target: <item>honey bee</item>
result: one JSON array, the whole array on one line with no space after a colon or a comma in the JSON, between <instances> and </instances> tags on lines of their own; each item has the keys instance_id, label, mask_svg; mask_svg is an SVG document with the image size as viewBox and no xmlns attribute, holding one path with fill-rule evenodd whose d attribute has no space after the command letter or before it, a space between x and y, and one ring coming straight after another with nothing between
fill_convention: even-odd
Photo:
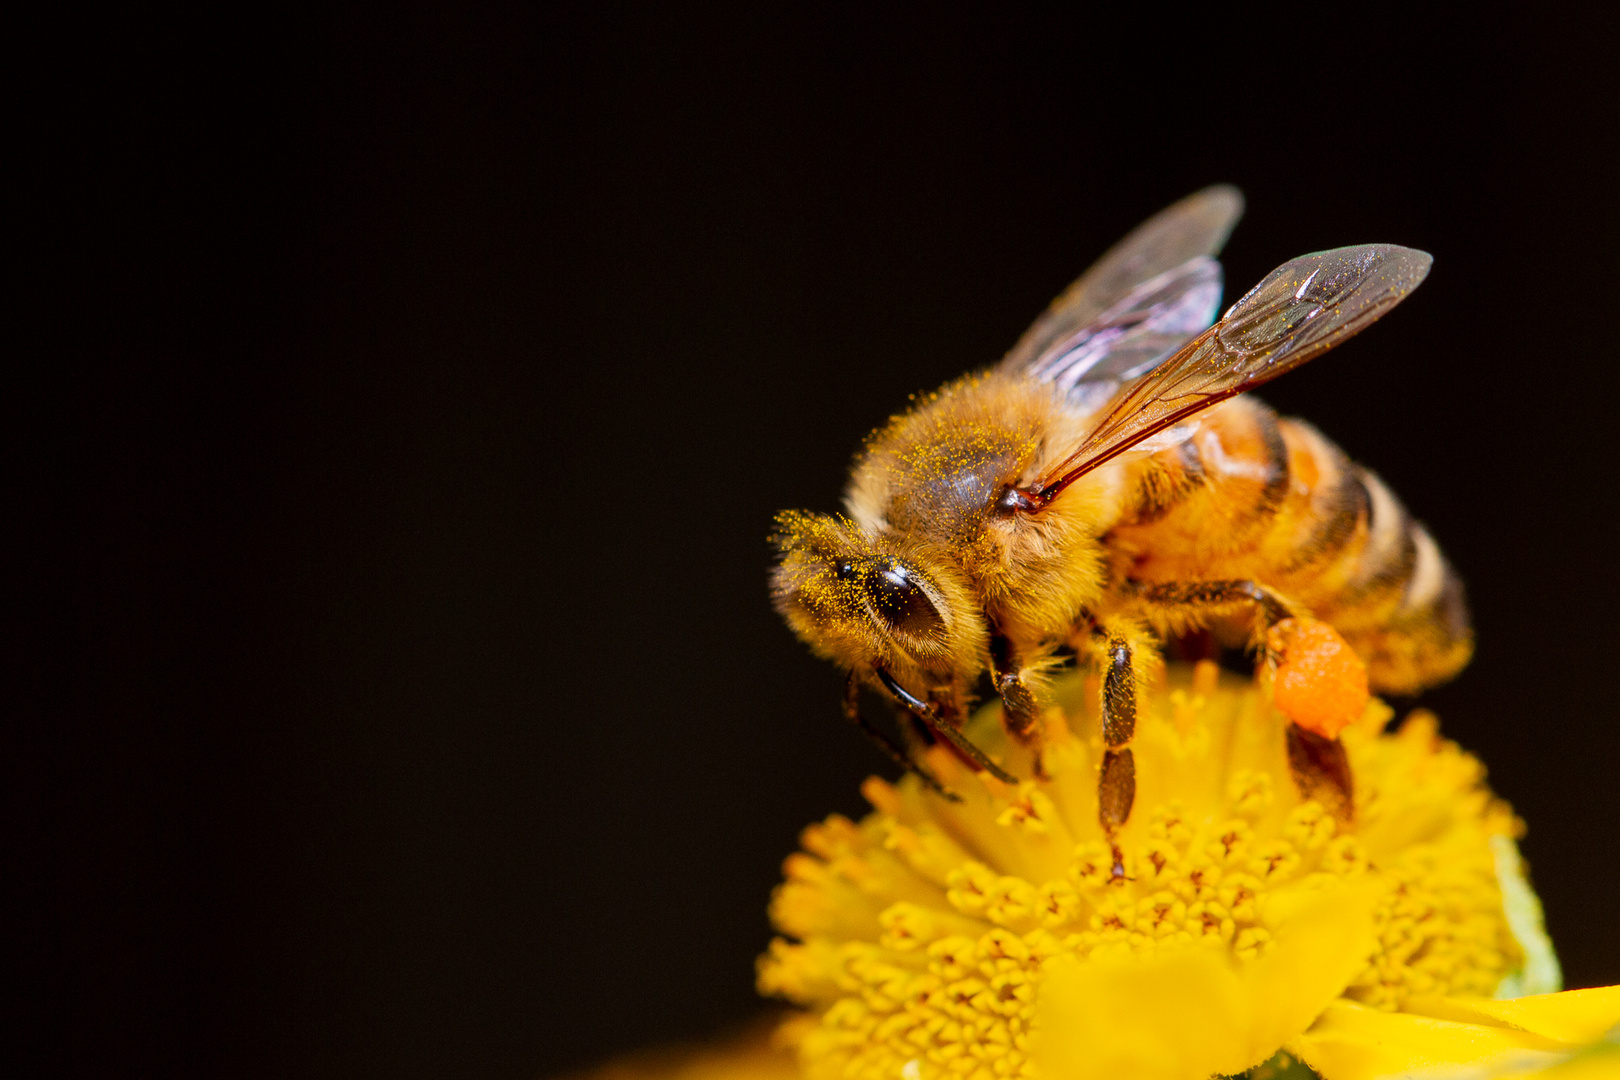
<instances>
[{"instance_id":1,"label":"honey bee","mask_svg":"<svg viewBox=\"0 0 1620 1080\"><path fill-rule=\"evenodd\" d=\"M853 467L842 516L787 511L776 518L773 603L801 639L848 671L845 711L896 760L944 792L917 762L917 743L929 735L1009 783L1015 778L967 739L961 729L970 693L985 674L1003 703L1003 725L1039 762L1041 678L1065 646L1099 669L1104 754L1099 779L1099 816L1110 837L1129 817L1136 784L1131 741L1143 666L1157 661L1160 642L1200 628L1239 625L1258 644L1279 620L1307 614L1332 626L1365 662L1373 690L1407 694L1453 676L1471 656L1472 637L1461 584L1429 535L1381 481L1302 420L1283 419L1245 392L1323 353L1379 319L1426 277L1432 257L1404 246L1362 245L1304 255L1276 269L1216 320L1223 278L1215 256L1243 210L1241 195L1220 185L1183 199L1134 230L1058 297L996 366L947 383L870 436ZM903 724L904 745L881 733L859 714L861 687L888 695L921 726Z\"/></svg>"}]
</instances>

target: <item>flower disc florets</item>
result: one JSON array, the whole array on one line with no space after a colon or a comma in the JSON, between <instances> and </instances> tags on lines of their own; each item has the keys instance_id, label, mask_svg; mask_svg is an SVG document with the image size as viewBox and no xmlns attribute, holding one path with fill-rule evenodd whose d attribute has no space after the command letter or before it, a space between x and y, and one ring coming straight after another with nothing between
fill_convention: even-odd
<instances>
[{"instance_id":1,"label":"flower disc florets","mask_svg":"<svg viewBox=\"0 0 1620 1080\"><path fill-rule=\"evenodd\" d=\"M1386 735L1390 710L1378 701L1342 735L1354 778L1354 805L1338 817L1300 793L1288 765L1284 719L1255 684L1202 666L1171 670L1162 686L1146 695L1135 742L1137 795L1131 818L1115 838L1124 857L1124 880L1113 874L1113 852L1097 823L1096 780L1102 752L1094 679L1060 679L1046 720L1045 779L1011 786L969 771L937 747L928 763L964 800L949 803L909 776L894 786L873 778L863 789L876 811L858 823L836 816L807 829L774 897L770 916L782 934L759 963L759 986L805 1008L788 1027L809 1080L919 1080L1120 1074L1202 1077L1252 1068L1284 1047L1337 998L1387 1012L1436 995L1489 995L1524 966L1525 953L1504 912L1500 866L1516 866L1512 809L1489 793L1479 762L1439 737L1433 716L1419 711ZM994 707L981 711L969 732L1023 776L1033 771L1027 755L1003 741Z\"/></svg>"}]
</instances>

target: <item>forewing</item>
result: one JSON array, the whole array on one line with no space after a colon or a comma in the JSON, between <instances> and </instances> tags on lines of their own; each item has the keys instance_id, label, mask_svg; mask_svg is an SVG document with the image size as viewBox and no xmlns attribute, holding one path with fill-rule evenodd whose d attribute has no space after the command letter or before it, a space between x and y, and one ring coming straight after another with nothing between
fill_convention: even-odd
<instances>
[{"instance_id":1,"label":"forewing","mask_svg":"<svg viewBox=\"0 0 1620 1080\"><path fill-rule=\"evenodd\" d=\"M1212 256L1218 252L1243 211L1243 198L1235 187L1217 184L1188 196L1143 223L1105 253L1102 258L1066 289L1031 326L1001 362L1000 370L1025 373L1050 353L1130 295L1139 286L1201 256Z\"/></svg>"},{"instance_id":2,"label":"forewing","mask_svg":"<svg viewBox=\"0 0 1620 1080\"><path fill-rule=\"evenodd\" d=\"M1225 399L1269 381L1342 342L1381 317L1423 280L1433 260L1427 253L1393 245L1361 245L1307 255L1280 266L1226 312L1221 320L1123 391L1078 448L1030 489L1048 500L1075 479L1156 434Z\"/></svg>"}]
</instances>

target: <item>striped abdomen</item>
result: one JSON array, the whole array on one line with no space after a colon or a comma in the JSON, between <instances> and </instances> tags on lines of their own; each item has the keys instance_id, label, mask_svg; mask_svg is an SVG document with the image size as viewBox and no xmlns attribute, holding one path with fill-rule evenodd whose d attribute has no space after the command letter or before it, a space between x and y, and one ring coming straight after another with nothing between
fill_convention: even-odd
<instances>
[{"instance_id":1,"label":"striped abdomen","mask_svg":"<svg viewBox=\"0 0 1620 1080\"><path fill-rule=\"evenodd\" d=\"M1257 581L1336 628L1366 661L1373 688L1386 693L1411 693L1455 675L1471 656L1472 638L1462 585L1430 536L1374 474L1356 464L1306 422L1283 419L1254 399L1239 397L1211 412L1191 438L1130 467L1132 483L1123 520L1107 537L1116 576L1146 582L1246 579Z\"/></svg>"}]
</instances>

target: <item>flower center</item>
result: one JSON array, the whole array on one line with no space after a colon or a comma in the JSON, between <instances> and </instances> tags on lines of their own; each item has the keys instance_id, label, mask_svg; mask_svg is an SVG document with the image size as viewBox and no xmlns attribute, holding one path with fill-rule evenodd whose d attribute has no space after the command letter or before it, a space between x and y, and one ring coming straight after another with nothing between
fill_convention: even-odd
<instances>
[{"instance_id":1,"label":"flower center","mask_svg":"<svg viewBox=\"0 0 1620 1080\"><path fill-rule=\"evenodd\" d=\"M1373 896L1370 946L1342 996L1382 1009L1397 1009L1414 994L1489 993L1523 961L1503 911L1491 837L1513 837L1519 827L1509 808L1489 794L1478 762L1438 737L1432 716L1416 712L1393 734L1381 733L1390 711L1377 701L1342 737L1356 778L1354 817L1344 823L1296 789L1288 767L1283 719L1253 684L1202 666L1170 671L1166 686L1150 693L1136 742L1138 797L1131 819L1118 834L1127 874L1119 881L1097 821L1096 778L1102 752L1094 681L1069 675L1055 686L1045 780L1010 786L968 770L936 748L928 764L966 799L947 803L908 777L895 786L872 778L863 789L876 811L858 823L836 816L807 829L773 899L771 918L782 934L759 963L759 988L806 1008L788 1027L809 1077L931 1078L957 1074L976 1080L1040 1073L1030 1055L1042 985L1053 964L1139 964L1197 948L1221 956L1239 980L1289 936L1290 913L1339 888ZM972 736L1013 762L1020 751L999 740L994 706L975 718ZM1143 997L1129 1008L1156 1009L1150 979Z\"/></svg>"}]
</instances>

